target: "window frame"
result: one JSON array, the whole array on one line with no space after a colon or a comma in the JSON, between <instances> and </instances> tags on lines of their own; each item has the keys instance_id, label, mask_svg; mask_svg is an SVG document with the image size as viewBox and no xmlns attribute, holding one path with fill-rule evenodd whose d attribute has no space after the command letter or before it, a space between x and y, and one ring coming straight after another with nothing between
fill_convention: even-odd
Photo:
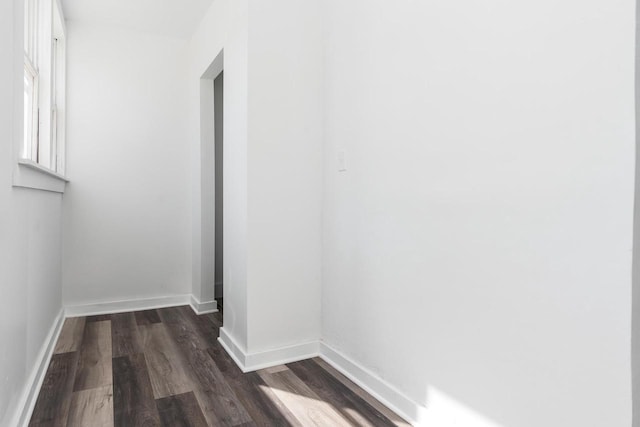
<instances>
[{"instance_id":1,"label":"window frame","mask_svg":"<svg viewBox=\"0 0 640 427\"><path fill-rule=\"evenodd\" d=\"M51 122L52 134L51 138L52 162L55 166L54 172L64 175L66 167L66 68L66 31L62 9L58 0L52 0L54 4L54 11L52 29L52 112Z\"/></svg>"},{"instance_id":2,"label":"window frame","mask_svg":"<svg viewBox=\"0 0 640 427\"><path fill-rule=\"evenodd\" d=\"M33 158L33 152L37 155L38 145L39 102L39 76L35 68L32 64L29 58L25 54L24 65L25 80L29 76L32 82L31 93L31 106L30 117L26 115L28 110L24 107L25 133L29 127L29 132L23 136L22 148L21 153L21 157L31 159ZM30 123L26 123L29 118Z\"/></svg>"},{"instance_id":3,"label":"window frame","mask_svg":"<svg viewBox=\"0 0 640 427\"><path fill-rule=\"evenodd\" d=\"M27 128L31 129L31 137L18 131L15 141L15 156L16 162L13 174L13 186L62 193L64 192L68 180L65 175L66 167L65 157L66 75L66 31L63 11L60 0L24 0L24 40L23 103L27 97L26 84L32 82L32 107L29 111L21 102L19 114L30 123L24 122L22 130L28 133Z\"/></svg>"},{"instance_id":4,"label":"window frame","mask_svg":"<svg viewBox=\"0 0 640 427\"><path fill-rule=\"evenodd\" d=\"M25 131L29 131L24 137L19 151L21 160L33 162L59 175L65 175L65 132L66 70L66 32L63 13L59 0L23 0L25 13L24 21L25 29L24 47L25 51L25 86L27 82L27 77L31 77L33 82L33 110L29 118L27 108L23 108Z\"/></svg>"}]
</instances>

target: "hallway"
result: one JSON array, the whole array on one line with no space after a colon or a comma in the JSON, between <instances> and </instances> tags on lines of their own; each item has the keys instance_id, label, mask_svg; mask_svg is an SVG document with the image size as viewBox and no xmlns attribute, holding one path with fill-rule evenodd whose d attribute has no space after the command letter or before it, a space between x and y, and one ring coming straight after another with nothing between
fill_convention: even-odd
<instances>
[{"instance_id":1,"label":"hallway","mask_svg":"<svg viewBox=\"0 0 640 427\"><path fill-rule=\"evenodd\" d=\"M137 0L9 0L0 2L0 335L0 427L134 425L384 425L397 421L372 396L412 426L435 427L640 427L640 36L638 0L457 1L373 0ZM224 297L224 316L211 315Z\"/></svg>"}]
</instances>

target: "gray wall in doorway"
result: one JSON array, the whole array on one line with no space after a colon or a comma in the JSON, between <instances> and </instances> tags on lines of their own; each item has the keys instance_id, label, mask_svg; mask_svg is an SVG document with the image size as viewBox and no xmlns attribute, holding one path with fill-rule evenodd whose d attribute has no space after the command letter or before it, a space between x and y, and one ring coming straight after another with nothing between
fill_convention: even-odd
<instances>
[{"instance_id":1,"label":"gray wall in doorway","mask_svg":"<svg viewBox=\"0 0 640 427\"><path fill-rule=\"evenodd\" d=\"M223 89L224 72L220 74L214 81L214 100L215 122L215 294L216 298L222 297L223 289L223 137L224 133L223 128L224 117L223 102L224 98Z\"/></svg>"}]
</instances>

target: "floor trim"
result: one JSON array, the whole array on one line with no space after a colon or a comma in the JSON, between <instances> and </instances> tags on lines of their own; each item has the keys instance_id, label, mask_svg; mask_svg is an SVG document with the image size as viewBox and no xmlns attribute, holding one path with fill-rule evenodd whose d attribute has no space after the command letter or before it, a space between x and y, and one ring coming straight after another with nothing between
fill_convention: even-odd
<instances>
[{"instance_id":1,"label":"floor trim","mask_svg":"<svg viewBox=\"0 0 640 427\"><path fill-rule=\"evenodd\" d=\"M36 360L36 363L26 382L24 390L18 404L16 413L13 420L12 425L26 427L29 423L33 411L51 359L55 345L60 334L65 317L63 308L56 317L50 330L41 348Z\"/></svg>"},{"instance_id":2,"label":"floor trim","mask_svg":"<svg viewBox=\"0 0 640 427\"><path fill-rule=\"evenodd\" d=\"M414 425L419 425L420 414L425 414L426 408L410 398L380 377L360 364L322 341L320 344L320 357L387 407Z\"/></svg>"},{"instance_id":3,"label":"floor trim","mask_svg":"<svg viewBox=\"0 0 640 427\"><path fill-rule=\"evenodd\" d=\"M316 341L254 353L246 353L230 334L229 335L223 326L220 330L219 342L236 363L243 373L251 372L284 364L291 363L316 357L320 354L320 342Z\"/></svg>"},{"instance_id":4,"label":"floor trim","mask_svg":"<svg viewBox=\"0 0 640 427\"><path fill-rule=\"evenodd\" d=\"M218 308L217 301L213 300L208 302L201 302L193 295L191 295L190 300L190 304L195 313L199 315L208 314L218 312Z\"/></svg>"},{"instance_id":5,"label":"floor trim","mask_svg":"<svg viewBox=\"0 0 640 427\"><path fill-rule=\"evenodd\" d=\"M245 360L247 372L249 372L276 366L308 359L319 356L320 350L320 345L319 341L314 341L301 344L279 348L261 352L247 354Z\"/></svg>"},{"instance_id":6,"label":"floor trim","mask_svg":"<svg viewBox=\"0 0 640 427\"><path fill-rule=\"evenodd\" d=\"M192 305L192 295L178 295L176 296L171 296L143 299L135 299L119 301L104 302L82 305L69 306L65 307L65 317L79 317L95 315L109 314L171 307L183 305ZM197 312L193 306L191 307Z\"/></svg>"},{"instance_id":7,"label":"floor trim","mask_svg":"<svg viewBox=\"0 0 640 427\"><path fill-rule=\"evenodd\" d=\"M218 341L221 345L242 371L244 373L249 372L245 368L245 352L241 348L238 343L234 340L224 327L219 329L219 334Z\"/></svg>"}]
</instances>

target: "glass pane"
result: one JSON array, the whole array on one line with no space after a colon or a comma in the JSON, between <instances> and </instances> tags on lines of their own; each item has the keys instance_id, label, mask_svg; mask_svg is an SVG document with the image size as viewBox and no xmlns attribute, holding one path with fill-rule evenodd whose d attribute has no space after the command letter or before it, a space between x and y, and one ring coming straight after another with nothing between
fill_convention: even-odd
<instances>
[{"instance_id":1,"label":"glass pane","mask_svg":"<svg viewBox=\"0 0 640 427\"><path fill-rule=\"evenodd\" d=\"M32 133L33 123L33 79L25 68L24 83L24 138L22 152L21 154L22 158L30 158L31 156Z\"/></svg>"}]
</instances>

